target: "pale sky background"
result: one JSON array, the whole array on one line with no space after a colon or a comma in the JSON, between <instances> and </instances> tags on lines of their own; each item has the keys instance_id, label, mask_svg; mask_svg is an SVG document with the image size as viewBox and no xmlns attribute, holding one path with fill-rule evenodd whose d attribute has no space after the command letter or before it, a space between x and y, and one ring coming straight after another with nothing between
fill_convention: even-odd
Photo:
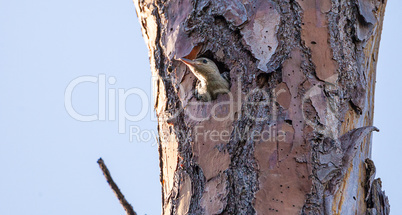
<instances>
[{"instance_id":1,"label":"pale sky background","mask_svg":"<svg viewBox=\"0 0 402 215\"><path fill-rule=\"evenodd\" d=\"M32 1L24 0L17 1L0 0L0 190L0 215L72 215L95 215L125 214L122 208L108 186L96 162L100 156L104 159L116 182L138 214L161 214L161 190L159 182L159 161L155 143L156 121L153 116L153 103L151 95L151 82L147 48L144 43L132 1L90 0L51 1L47 0ZM373 159L377 167L377 177L382 177L383 187L391 201L391 214L402 214L401 193L402 189L401 142L402 103L400 97L402 93L401 27L402 1L389 0L384 25L377 74L375 124L382 132L374 134L373 149ZM124 134L119 134L119 120L113 118L106 107L105 120L82 122L70 117L65 107L65 91L70 82L82 76L92 77L97 83L86 82L78 85L72 93L73 108L82 115L98 114L98 85L106 88L106 95L100 97L110 101L110 96L116 95L117 100L124 103L123 95L118 95L118 90L150 95L142 104L139 96L131 95L126 102L126 111L132 115L140 114L140 104L146 105L146 116L139 122L127 122ZM129 129L131 125L134 131L141 127L142 141L130 140ZM102 85L102 77L112 82Z\"/></svg>"}]
</instances>

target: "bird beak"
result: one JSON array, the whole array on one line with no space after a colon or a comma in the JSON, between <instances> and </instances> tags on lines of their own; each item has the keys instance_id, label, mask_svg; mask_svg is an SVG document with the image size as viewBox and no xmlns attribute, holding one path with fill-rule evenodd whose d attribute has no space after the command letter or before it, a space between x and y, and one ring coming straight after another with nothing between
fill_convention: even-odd
<instances>
[{"instance_id":1,"label":"bird beak","mask_svg":"<svg viewBox=\"0 0 402 215\"><path fill-rule=\"evenodd\" d=\"M192 66L194 66L196 64L195 61L189 59L183 58L178 59L187 65Z\"/></svg>"}]
</instances>

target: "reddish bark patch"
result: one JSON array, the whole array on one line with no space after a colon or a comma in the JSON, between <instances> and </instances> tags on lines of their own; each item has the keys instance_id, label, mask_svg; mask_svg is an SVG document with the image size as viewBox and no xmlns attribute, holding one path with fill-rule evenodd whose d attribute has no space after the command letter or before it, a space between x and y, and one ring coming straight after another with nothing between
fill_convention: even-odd
<instances>
[{"instance_id":1,"label":"reddish bark patch","mask_svg":"<svg viewBox=\"0 0 402 215\"><path fill-rule=\"evenodd\" d=\"M280 106L281 105L286 111L290 106L291 96L288 88L286 84L287 83L281 83L276 87L275 92L276 100Z\"/></svg>"},{"instance_id":2,"label":"reddish bark patch","mask_svg":"<svg viewBox=\"0 0 402 215\"><path fill-rule=\"evenodd\" d=\"M283 110L283 116L293 120L280 121L279 118L275 128L267 126L263 129L267 130L274 129L274 138L256 144L255 156L259 167L259 189L255 195L254 207L258 214L269 214L273 213L284 214L299 214L305 202L306 196L311 190L312 182L309 177L311 174L311 163L309 160L309 149L304 143L305 135L303 130L305 125L301 106L302 104L302 99L298 92L304 81L305 77L301 69L302 59L300 51L296 50L291 53L291 58L285 61L283 68L283 83L278 85L275 92L279 92L278 89L282 89L286 92L278 95L277 101L280 105L287 108Z\"/></svg>"},{"instance_id":3,"label":"reddish bark patch","mask_svg":"<svg viewBox=\"0 0 402 215\"><path fill-rule=\"evenodd\" d=\"M329 43L328 22L326 16L327 12L331 9L331 0L316 1L318 0L298 0L298 2L304 11L303 15L302 34L302 39L307 47L311 50L312 60L316 68L316 74L319 79L332 83L335 83L338 77L337 72L338 67L336 63L333 58L332 50Z\"/></svg>"}]
</instances>

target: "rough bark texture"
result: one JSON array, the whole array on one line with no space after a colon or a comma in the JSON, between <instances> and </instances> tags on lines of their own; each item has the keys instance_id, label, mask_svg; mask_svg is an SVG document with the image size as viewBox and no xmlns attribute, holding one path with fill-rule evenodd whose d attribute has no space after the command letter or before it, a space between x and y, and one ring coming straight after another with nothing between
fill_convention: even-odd
<instances>
[{"instance_id":1,"label":"rough bark texture","mask_svg":"<svg viewBox=\"0 0 402 215\"><path fill-rule=\"evenodd\" d=\"M155 106L158 120L160 164L162 189L163 214L380 214L389 214L389 206L379 179L374 180L375 168L371 159L371 132L378 129L372 126L376 64L386 0L171 0L135 0L137 14L142 25L142 32L149 49L151 67L155 82ZM196 79L183 63L176 60L182 57L193 58L202 56L212 59L218 66L223 76L229 77L231 85L229 94L219 95L215 101L201 102L194 97Z\"/></svg>"}]
</instances>

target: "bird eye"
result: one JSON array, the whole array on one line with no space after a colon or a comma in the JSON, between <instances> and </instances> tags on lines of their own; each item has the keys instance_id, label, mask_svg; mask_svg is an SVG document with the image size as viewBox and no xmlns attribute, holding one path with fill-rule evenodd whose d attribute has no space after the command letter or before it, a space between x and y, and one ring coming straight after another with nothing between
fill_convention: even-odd
<instances>
[{"instance_id":1,"label":"bird eye","mask_svg":"<svg viewBox=\"0 0 402 215\"><path fill-rule=\"evenodd\" d=\"M205 58L203 61L204 64L207 64L208 62Z\"/></svg>"}]
</instances>

